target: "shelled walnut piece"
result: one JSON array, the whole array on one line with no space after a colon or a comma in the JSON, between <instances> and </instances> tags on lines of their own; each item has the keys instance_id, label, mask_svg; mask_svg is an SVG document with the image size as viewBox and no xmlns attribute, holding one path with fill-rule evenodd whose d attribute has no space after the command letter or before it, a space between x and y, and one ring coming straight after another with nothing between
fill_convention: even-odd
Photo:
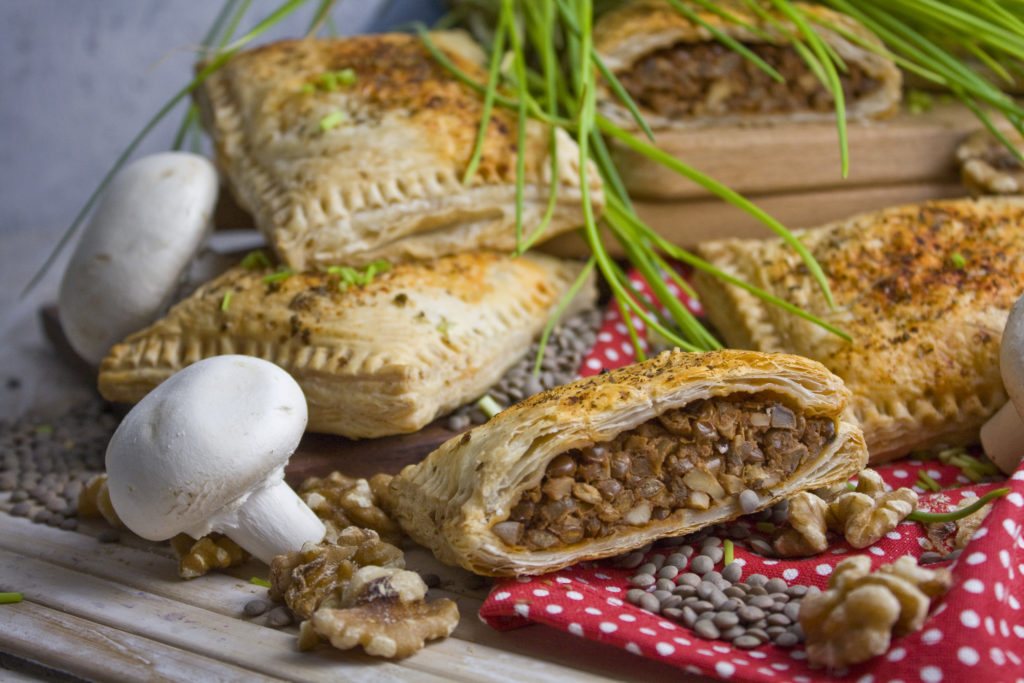
<instances>
[{"instance_id":1,"label":"shelled walnut piece","mask_svg":"<svg viewBox=\"0 0 1024 683\"><path fill-rule=\"evenodd\" d=\"M250 558L250 554L229 538L219 533L212 533L197 539L185 534L179 534L169 541L178 559L178 573L181 578L190 579L202 576L214 569L225 569L242 564Z\"/></svg>"},{"instance_id":2,"label":"shelled walnut piece","mask_svg":"<svg viewBox=\"0 0 1024 683\"><path fill-rule=\"evenodd\" d=\"M285 603L305 621L301 625L299 643L300 649L311 649L325 638L338 649L347 649L360 645L368 654L391 658L408 656L422 648L426 641L449 635L458 621L458 609L453 601L447 599L425 602L427 587L417 573L404 570L404 557L400 549L382 541L375 531L350 526L339 532L336 543L307 544L299 551L276 557L271 566L271 598Z\"/></svg>"},{"instance_id":3,"label":"shelled walnut piece","mask_svg":"<svg viewBox=\"0 0 1024 683\"><path fill-rule=\"evenodd\" d=\"M951 583L951 574L945 569L932 570L919 567L912 557L904 556L891 564L881 566L874 572L870 571L871 560L865 556L853 556L838 564L830 577L827 591L814 595L808 594L803 600L799 615L800 624L806 634L806 649L809 663L834 668L862 662L887 651L892 639L917 630L924 624L932 600L945 594Z\"/></svg>"},{"instance_id":4,"label":"shelled walnut piece","mask_svg":"<svg viewBox=\"0 0 1024 683\"><path fill-rule=\"evenodd\" d=\"M811 492L796 494L790 501L788 526L778 530L772 540L773 548L780 557L808 556L822 552L828 547L827 530L841 533L854 548L864 548L876 542L893 529L916 508L918 497L912 489L904 487L890 491L875 470L865 469L859 474L856 490L839 493L829 502ZM821 493L835 495L835 491Z\"/></svg>"},{"instance_id":5,"label":"shelled walnut piece","mask_svg":"<svg viewBox=\"0 0 1024 683\"><path fill-rule=\"evenodd\" d=\"M196 539L186 534L178 534L169 541L178 561L178 573L181 578L190 579L204 575L213 569L225 569L242 564L251 556L233 541L222 534L215 533ZM125 528L113 507L110 498L106 474L98 474L87 482L79 495L77 503L78 514L82 517L103 518L107 523L116 528Z\"/></svg>"},{"instance_id":6,"label":"shelled walnut piece","mask_svg":"<svg viewBox=\"0 0 1024 683\"><path fill-rule=\"evenodd\" d=\"M961 168L961 178L965 187L972 196L991 195L1011 195L1021 193L1024 188L1024 167L1014 153L986 129L981 129L968 136L956 150L956 159ZM1018 150L1024 149L1024 142L1017 136L1010 136Z\"/></svg>"},{"instance_id":7,"label":"shelled walnut piece","mask_svg":"<svg viewBox=\"0 0 1024 683\"><path fill-rule=\"evenodd\" d=\"M329 528L328 539L333 530L340 530L350 526L356 526L376 531L385 542L398 543L401 538L401 531L397 524L390 519L382 507L380 492L385 489L392 476L384 474L375 475L371 480L351 478L336 471L323 478L311 477L305 480L298 489L299 496Z\"/></svg>"}]
</instances>

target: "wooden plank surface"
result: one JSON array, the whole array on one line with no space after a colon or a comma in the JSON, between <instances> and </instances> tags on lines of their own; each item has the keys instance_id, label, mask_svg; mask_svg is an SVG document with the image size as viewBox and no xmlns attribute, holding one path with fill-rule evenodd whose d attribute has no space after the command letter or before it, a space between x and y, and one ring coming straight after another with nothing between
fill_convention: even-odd
<instances>
[{"instance_id":1,"label":"wooden plank surface","mask_svg":"<svg viewBox=\"0 0 1024 683\"><path fill-rule=\"evenodd\" d=\"M904 110L890 118L867 122L850 122L847 129L851 171L846 179L842 178L835 121L754 127L705 127L657 132L654 143L661 149L743 194L762 195L862 187L957 182L958 172L954 151L965 137L982 126L969 110L957 103L937 104L931 111L914 114ZM622 145L614 145L613 157L632 198L646 200L681 200L710 197L707 190Z\"/></svg>"},{"instance_id":2,"label":"wooden plank surface","mask_svg":"<svg viewBox=\"0 0 1024 683\"><path fill-rule=\"evenodd\" d=\"M251 576L266 576L267 568L257 561L185 582L177 577L175 560L166 544L154 544L125 533L121 544L100 544L94 537L105 525L83 519L82 532L64 531L0 513L0 575L3 589L23 591L25 602L0 608L0 650L93 680L330 680L347 679L372 680L539 681L688 680L678 669L539 625L501 633L482 624L475 615L488 590L488 582L459 569L443 566L422 548L408 548L407 565L419 571L439 573L442 588L431 590L431 597L449 597L458 603L462 618L451 638L435 642L410 658L396 662L378 660L355 651L343 652L324 646L306 654L296 650L297 628L274 629L242 614L245 603L267 592L247 580Z\"/></svg>"}]
</instances>

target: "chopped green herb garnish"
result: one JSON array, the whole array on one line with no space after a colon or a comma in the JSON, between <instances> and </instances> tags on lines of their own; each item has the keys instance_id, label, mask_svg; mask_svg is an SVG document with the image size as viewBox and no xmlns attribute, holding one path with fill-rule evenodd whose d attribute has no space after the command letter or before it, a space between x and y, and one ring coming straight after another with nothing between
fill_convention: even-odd
<instances>
[{"instance_id":1,"label":"chopped green herb garnish","mask_svg":"<svg viewBox=\"0 0 1024 683\"><path fill-rule=\"evenodd\" d=\"M13 604L22 602L24 597L22 592L0 592L0 604Z\"/></svg>"},{"instance_id":2,"label":"chopped green herb garnish","mask_svg":"<svg viewBox=\"0 0 1024 683\"><path fill-rule=\"evenodd\" d=\"M313 93L316 88L312 83L306 83L301 86L300 91L305 94Z\"/></svg>"},{"instance_id":3,"label":"chopped green herb garnish","mask_svg":"<svg viewBox=\"0 0 1024 683\"><path fill-rule=\"evenodd\" d=\"M52 425L43 423L36 426L34 430L36 434L41 435L53 435L54 429Z\"/></svg>"},{"instance_id":4,"label":"chopped green herb garnish","mask_svg":"<svg viewBox=\"0 0 1024 683\"><path fill-rule=\"evenodd\" d=\"M341 111L335 111L321 118L319 125L322 131L327 131L336 127L342 123L345 119L345 114Z\"/></svg>"},{"instance_id":5,"label":"chopped green herb garnish","mask_svg":"<svg viewBox=\"0 0 1024 683\"><path fill-rule=\"evenodd\" d=\"M282 267L273 273L264 276L260 279L265 283L281 282L291 277L296 273L290 268Z\"/></svg>"},{"instance_id":6,"label":"chopped green herb garnish","mask_svg":"<svg viewBox=\"0 0 1024 683\"><path fill-rule=\"evenodd\" d=\"M355 71L351 68L347 68L333 72L339 85L352 85L356 82L357 78Z\"/></svg>"},{"instance_id":7,"label":"chopped green herb garnish","mask_svg":"<svg viewBox=\"0 0 1024 683\"><path fill-rule=\"evenodd\" d=\"M1010 492L1010 487L1006 487L994 490L983 496L972 504L947 513L932 513L916 510L906 517L910 520L923 523L942 523L952 521L957 521L979 510L990 501L996 498L1004 496Z\"/></svg>"},{"instance_id":8,"label":"chopped green herb garnish","mask_svg":"<svg viewBox=\"0 0 1024 683\"><path fill-rule=\"evenodd\" d=\"M934 98L929 94L920 90L910 89L905 94L908 111L913 114L919 114L932 110L934 103Z\"/></svg>"},{"instance_id":9,"label":"chopped green herb garnish","mask_svg":"<svg viewBox=\"0 0 1024 683\"><path fill-rule=\"evenodd\" d=\"M723 542L724 553L723 558L723 562L724 566L727 566L733 562L735 558L734 553L734 545L732 541L726 538Z\"/></svg>"},{"instance_id":10,"label":"chopped green herb garnish","mask_svg":"<svg viewBox=\"0 0 1024 683\"><path fill-rule=\"evenodd\" d=\"M966 265L966 260L962 254L958 252L953 252L950 256L950 260L954 268L959 269L957 270L963 269Z\"/></svg>"},{"instance_id":11,"label":"chopped green herb garnish","mask_svg":"<svg viewBox=\"0 0 1024 683\"><path fill-rule=\"evenodd\" d=\"M762 521L755 524L755 528L760 532L769 534L773 533L777 529L776 525L770 522L766 522Z\"/></svg>"},{"instance_id":12,"label":"chopped green herb garnish","mask_svg":"<svg viewBox=\"0 0 1024 683\"><path fill-rule=\"evenodd\" d=\"M443 335L447 336L456 323L450 321L443 317L440 322L436 326L437 331Z\"/></svg>"},{"instance_id":13,"label":"chopped green herb garnish","mask_svg":"<svg viewBox=\"0 0 1024 683\"><path fill-rule=\"evenodd\" d=\"M251 584L258 585L266 588L270 588L271 584L268 580L258 577L253 577L249 580Z\"/></svg>"},{"instance_id":14,"label":"chopped green herb garnish","mask_svg":"<svg viewBox=\"0 0 1024 683\"><path fill-rule=\"evenodd\" d=\"M268 267L271 265L269 258L263 250L256 250L248 253L242 260L240 265L246 269L253 270Z\"/></svg>"},{"instance_id":15,"label":"chopped green herb garnish","mask_svg":"<svg viewBox=\"0 0 1024 683\"><path fill-rule=\"evenodd\" d=\"M488 418L492 418L503 410L502 406L492 397L488 394L486 394L477 401L477 405L484 413Z\"/></svg>"},{"instance_id":16,"label":"chopped green herb garnish","mask_svg":"<svg viewBox=\"0 0 1024 683\"><path fill-rule=\"evenodd\" d=\"M229 307L232 294L232 290L228 289L224 294L220 306L220 311L227 311Z\"/></svg>"},{"instance_id":17,"label":"chopped green herb garnish","mask_svg":"<svg viewBox=\"0 0 1024 683\"><path fill-rule=\"evenodd\" d=\"M391 264L384 260L378 260L369 264L360 270L349 266L329 266L325 271L331 275L335 275L339 277L339 291L345 291L350 285L355 285L364 286L369 284L377 274L385 272L391 269Z\"/></svg>"}]
</instances>

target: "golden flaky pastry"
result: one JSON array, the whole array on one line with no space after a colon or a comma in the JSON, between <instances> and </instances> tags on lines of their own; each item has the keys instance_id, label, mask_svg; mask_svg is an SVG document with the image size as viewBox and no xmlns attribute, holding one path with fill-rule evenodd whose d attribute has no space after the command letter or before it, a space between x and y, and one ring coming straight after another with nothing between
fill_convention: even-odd
<instances>
[{"instance_id":1,"label":"golden flaky pastry","mask_svg":"<svg viewBox=\"0 0 1024 683\"><path fill-rule=\"evenodd\" d=\"M580 561L617 555L663 537L676 536L761 509L800 491L844 480L864 467L867 455L860 429L841 418L849 395L841 381L818 363L797 356L741 351L688 353L667 351L645 362L591 377L539 394L509 408L479 427L445 443L419 464L409 466L391 481L392 515L413 539L432 550L440 560L489 576L545 573Z\"/></svg>"},{"instance_id":2,"label":"golden flaky pastry","mask_svg":"<svg viewBox=\"0 0 1024 683\"><path fill-rule=\"evenodd\" d=\"M727 240L700 244L699 253L725 272L753 284L828 321L853 336L851 343L744 291L699 274L695 283L710 319L730 346L801 354L820 361L842 378L853 393L852 409L865 434L873 463L883 462L916 449L976 442L980 427L1006 400L998 364L1001 334L1011 307L1024 288L1024 199L954 200L896 207L809 230L799 238L823 267L837 306L831 310L797 254L777 240Z\"/></svg>"},{"instance_id":3,"label":"golden flaky pastry","mask_svg":"<svg viewBox=\"0 0 1024 683\"><path fill-rule=\"evenodd\" d=\"M205 81L196 96L213 140L217 159L239 204L252 213L258 226L287 264L301 270L313 264L361 265L381 258L393 261L423 259L474 249L511 250L515 245L515 196L517 153L517 118L500 106L491 115L478 170L467 186L462 183L473 151L482 112L482 97L435 60L417 36L391 34L279 42L237 55ZM523 223L527 234L538 226L548 204L551 170L548 129L533 120L527 126ZM553 216L544 238L582 224L580 174L575 144L563 131L557 131L558 184ZM487 82L479 48L464 33L433 33L435 43L457 67L481 82ZM599 178L593 166L584 174L598 209L603 203Z\"/></svg>"},{"instance_id":4,"label":"golden flaky pastry","mask_svg":"<svg viewBox=\"0 0 1024 683\"><path fill-rule=\"evenodd\" d=\"M655 129L743 123L767 123L834 118L833 98L792 46L791 35L798 34L792 22L774 9L762 16L753 13L748 6L738 2L716 3L746 25L730 22L689 0L678 3L706 24L744 44L786 79L780 84L758 66L717 40L708 29L692 21L665 0L636 0L602 16L595 26L595 49L636 103L648 124ZM901 74L891 61L843 36L842 31L881 49L881 42L854 19L817 5L795 3L821 38L843 59L849 70L840 72L848 114L854 118L874 118L894 112L901 97ZM619 124L635 128L632 116L620 100L605 87L601 96L601 110Z\"/></svg>"},{"instance_id":5,"label":"golden flaky pastry","mask_svg":"<svg viewBox=\"0 0 1024 683\"><path fill-rule=\"evenodd\" d=\"M524 355L582 269L581 264L532 253L514 259L490 253L467 253L419 264L398 265L373 277L368 284L345 284L353 270L309 271L288 276L286 272L236 267L202 287L158 321L115 346L101 364L98 389L109 400L135 402L173 373L202 358L225 354L246 354L274 362L290 373L302 387L309 406L309 429L352 437L372 437L416 431L440 415L480 396ZM586 286L574 300L581 306L592 305L595 293Z\"/></svg>"}]
</instances>

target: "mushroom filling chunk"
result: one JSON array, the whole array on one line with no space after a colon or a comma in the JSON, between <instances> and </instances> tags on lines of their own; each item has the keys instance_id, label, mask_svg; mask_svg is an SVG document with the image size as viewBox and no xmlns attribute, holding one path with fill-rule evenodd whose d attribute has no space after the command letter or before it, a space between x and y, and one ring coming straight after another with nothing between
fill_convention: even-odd
<instances>
[{"instance_id":1,"label":"mushroom filling chunk","mask_svg":"<svg viewBox=\"0 0 1024 683\"><path fill-rule=\"evenodd\" d=\"M792 475L797 469L819 457L826 445L836 437L832 418L803 416L770 395L744 395L725 398L703 399L669 411L617 436L609 442L563 452L551 460L539 485L523 492L507 519L494 525L491 530L505 543L537 551L610 535L626 528L672 517L682 518L690 511L705 511L718 501L738 495L747 488L757 492L768 490Z\"/></svg>"},{"instance_id":2,"label":"mushroom filling chunk","mask_svg":"<svg viewBox=\"0 0 1024 683\"><path fill-rule=\"evenodd\" d=\"M830 112L834 106L831 94L813 74L793 48L766 44L746 45L784 77L785 82L778 82L752 62L730 49L717 43L699 44L680 43L654 52L638 61L629 71L617 75L630 96L642 106L664 117L675 119L732 113L761 114L800 112ZM839 75L845 98L849 102L866 97L877 90L881 83L850 63L848 71Z\"/></svg>"}]
</instances>

